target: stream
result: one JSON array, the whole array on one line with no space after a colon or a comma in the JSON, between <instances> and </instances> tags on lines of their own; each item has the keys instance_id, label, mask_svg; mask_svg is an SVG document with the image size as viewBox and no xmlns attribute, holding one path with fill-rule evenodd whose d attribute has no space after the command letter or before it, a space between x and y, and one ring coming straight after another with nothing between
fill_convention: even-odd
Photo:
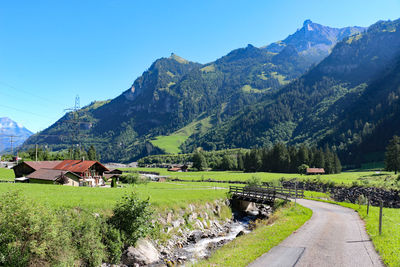
<instances>
[{"instance_id":1,"label":"stream","mask_svg":"<svg viewBox=\"0 0 400 267\"><path fill-rule=\"evenodd\" d=\"M240 235L250 233L249 224L251 221L255 220L257 216L253 215L248 215L244 217L240 217L235 219L230 223L228 231L222 232L225 235L213 237L208 237L202 238L196 242L190 243L177 251L175 254L179 260L177 261L182 263L177 266L190 266L200 260L209 257L216 250L221 247L225 244L235 239L240 232Z\"/></svg>"}]
</instances>

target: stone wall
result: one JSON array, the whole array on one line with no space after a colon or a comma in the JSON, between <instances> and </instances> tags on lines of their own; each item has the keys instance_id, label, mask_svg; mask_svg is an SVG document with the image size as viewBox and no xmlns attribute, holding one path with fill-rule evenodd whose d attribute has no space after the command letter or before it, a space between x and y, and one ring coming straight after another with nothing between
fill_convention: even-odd
<instances>
[{"instance_id":1,"label":"stone wall","mask_svg":"<svg viewBox=\"0 0 400 267\"><path fill-rule=\"evenodd\" d=\"M400 208L400 190L391 190L380 188L371 187L353 186L351 187L339 186L329 183L316 183L300 181L296 183L298 189L303 189L309 191L314 191L319 192L330 193L331 198L335 200L340 202L349 201L352 203L356 203L360 196L364 198L369 198L371 205L375 206L379 206L382 199L384 207ZM295 184L295 181L283 181L282 184L285 187L290 188L294 188Z\"/></svg>"}]
</instances>

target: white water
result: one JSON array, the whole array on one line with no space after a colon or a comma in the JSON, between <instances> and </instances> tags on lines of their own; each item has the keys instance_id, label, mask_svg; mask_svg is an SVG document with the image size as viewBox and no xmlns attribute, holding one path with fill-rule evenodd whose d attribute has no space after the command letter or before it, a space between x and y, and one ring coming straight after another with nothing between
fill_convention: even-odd
<instances>
[{"instance_id":1,"label":"white water","mask_svg":"<svg viewBox=\"0 0 400 267\"><path fill-rule=\"evenodd\" d=\"M225 236L210 238L206 238L202 239L196 243L183 248L184 251L188 253L188 261L192 264L198 260L203 258L209 255L207 248L209 244L219 242L225 239L226 243L235 239L237 234L242 231L246 234L250 232L248 228L249 223L250 219L246 217L239 221L234 222L230 225L230 229L229 233ZM184 266L186 265L181 265Z\"/></svg>"}]
</instances>

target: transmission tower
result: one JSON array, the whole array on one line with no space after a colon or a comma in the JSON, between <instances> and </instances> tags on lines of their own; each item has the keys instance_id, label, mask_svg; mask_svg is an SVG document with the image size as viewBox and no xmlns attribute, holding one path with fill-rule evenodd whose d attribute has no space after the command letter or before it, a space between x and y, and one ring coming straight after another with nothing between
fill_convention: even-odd
<instances>
[{"instance_id":1,"label":"transmission tower","mask_svg":"<svg viewBox=\"0 0 400 267\"><path fill-rule=\"evenodd\" d=\"M80 100L79 95L76 95L75 100L75 104L73 107L65 109L64 111L70 112L72 119L70 116L70 119L64 121L65 124L66 122L70 131L71 143L72 144L76 143L78 142L79 128L79 123L80 117L79 119Z\"/></svg>"},{"instance_id":2,"label":"transmission tower","mask_svg":"<svg viewBox=\"0 0 400 267\"><path fill-rule=\"evenodd\" d=\"M66 109L64 110L71 113L72 119L70 116L70 119L64 121L67 125L70 131L70 142L72 146L76 145L77 149L81 150L81 145L80 138L81 136L85 136L87 135L81 133L80 130L80 125L83 124L88 123L82 121L79 114L80 110L80 99L78 94L75 99L75 103L74 107Z\"/></svg>"},{"instance_id":3,"label":"transmission tower","mask_svg":"<svg viewBox=\"0 0 400 267\"><path fill-rule=\"evenodd\" d=\"M14 149L13 144L15 143L15 139L13 138L17 138L21 136L6 134L1 133L0 136L2 136L8 138L6 137L10 138L10 145L11 151L11 155L13 155L13 151Z\"/></svg>"}]
</instances>

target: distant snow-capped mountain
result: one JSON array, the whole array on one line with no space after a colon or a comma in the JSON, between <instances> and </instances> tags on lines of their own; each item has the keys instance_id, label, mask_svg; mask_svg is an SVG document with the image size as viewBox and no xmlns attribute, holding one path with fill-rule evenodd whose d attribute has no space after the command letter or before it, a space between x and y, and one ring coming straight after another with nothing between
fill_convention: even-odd
<instances>
[{"instance_id":1,"label":"distant snow-capped mountain","mask_svg":"<svg viewBox=\"0 0 400 267\"><path fill-rule=\"evenodd\" d=\"M13 136L13 146L14 148L22 144L26 139L30 137L33 133L23 126L7 117L4 117L0 118L0 152L2 151L6 151L10 150L11 146L10 140L10 136Z\"/></svg>"}]
</instances>

